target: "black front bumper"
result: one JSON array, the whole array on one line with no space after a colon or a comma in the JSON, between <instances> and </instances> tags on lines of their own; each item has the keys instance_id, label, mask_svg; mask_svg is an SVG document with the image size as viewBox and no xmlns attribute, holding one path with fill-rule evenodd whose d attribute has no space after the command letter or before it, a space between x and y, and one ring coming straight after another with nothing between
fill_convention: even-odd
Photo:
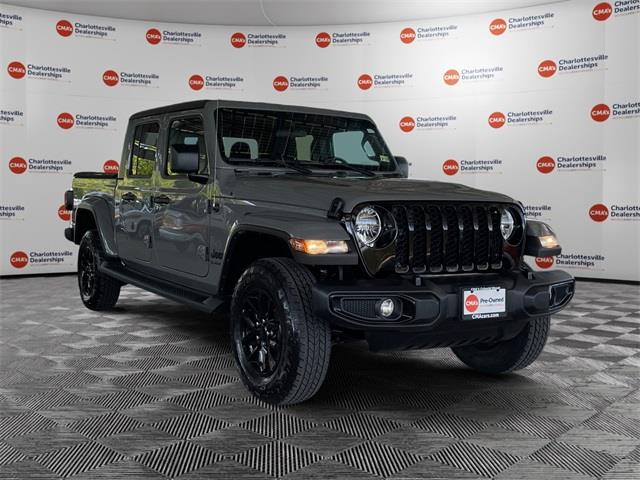
<instances>
[{"instance_id":1,"label":"black front bumper","mask_svg":"<svg viewBox=\"0 0 640 480\"><path fill-rule=\"evenodd\" d=\"M447 275L431 278L421 278L415 283L401 278L363 280L348 284L318 282L313 289L314 312L317 316L327 319L335 329L364 335L372 350L448 347L508 339L518 334L530 319L555 313L565 307L573 296L575 282L572 276L563 271L555 270L544 272L513 271L497 274ZM481 319L462 319L462 289L474 287L501 287L506 289L506 313L501 318ZM376 312L379 301L390 297L401 309L402 313L391 318L384 318Z\"/></svg>"}]
</instances>

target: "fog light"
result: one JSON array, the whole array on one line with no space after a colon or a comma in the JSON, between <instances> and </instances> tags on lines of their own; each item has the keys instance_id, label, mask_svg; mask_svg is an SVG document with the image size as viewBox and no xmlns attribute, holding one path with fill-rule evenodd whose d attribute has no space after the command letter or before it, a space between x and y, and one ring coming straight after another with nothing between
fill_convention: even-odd
<instances>
[{"instance_id":1,"label":"fog light","mask_svg":"<svg viewBox=\"0 0 640 480\"><path fill-rule=\"evenodd\" d=\"M381 301L378 307L378 311L381 316L387 318L394 314L395 306L395 302L391 299L383 299L385 300Z\"/></svg>"}]
</instances>

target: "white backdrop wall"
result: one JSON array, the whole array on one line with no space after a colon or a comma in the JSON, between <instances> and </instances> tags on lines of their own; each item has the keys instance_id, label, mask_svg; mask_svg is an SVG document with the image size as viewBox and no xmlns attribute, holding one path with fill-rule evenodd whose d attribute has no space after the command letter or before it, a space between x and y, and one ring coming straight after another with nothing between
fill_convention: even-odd
<instances>
[{"instance_id":1,"label":"white backdrop wall","mask_svg":"<svg viewBox=\"0 0 640 480\"><path fill-rule=\"evenodd\" d=\"M222 98L318 106L365 112L374 118L394 152L412 161L412 177L457 182L508 193L524 202L529 216L553 224L565 249L557 260L534 259L538 268L562 268L582 277L640 280L640 201L639 197L640 119L640 0L600 2L582 0L490 14L414 22L355 26L260 28L163 24L93 17L19 8L0 4L0 142L0 275L74 271L76 248L62 237L69 215L61 208L62 196L76 170L111 170L120 156L128 116L135 111L169 103L204 98Z\"/></svg>"}]
</instances>

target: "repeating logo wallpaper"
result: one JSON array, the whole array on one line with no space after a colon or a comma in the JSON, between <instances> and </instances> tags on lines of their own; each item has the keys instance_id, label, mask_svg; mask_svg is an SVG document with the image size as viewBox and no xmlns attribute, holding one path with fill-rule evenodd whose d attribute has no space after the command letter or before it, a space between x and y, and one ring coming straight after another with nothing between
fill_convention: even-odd
<instances>
[{"instance_id":1,"label":"repeating logo wallpaper","mask_svg":"<svg viewBox=\"0 0 640 480\"><path fill-rule=\"evenodd\" d=\"M0 113L2 176L0 203L4 223L0 240L0 274L71 271L75 268L75 249L61 234L71 214L59 205L75 171L118 172L122 161L122 143L129 116L135 111L181 101L214 98L297 104L363 112L372 117L394 153L409 158L412 177L461 183L474 187L502 192L522 201L529 217L551 223L566 250L558 259L529 259L535 269L565 268L580 276L639 280L640 202L638 186L640 103L636 81L640 46L634 41L640 13L638 2L571 1L481 15L389 24L312 27L236 27L166 24L81 16L6 6L0 7L5 22L0 29L2 67Z\"/></svg>"}]
</instances>

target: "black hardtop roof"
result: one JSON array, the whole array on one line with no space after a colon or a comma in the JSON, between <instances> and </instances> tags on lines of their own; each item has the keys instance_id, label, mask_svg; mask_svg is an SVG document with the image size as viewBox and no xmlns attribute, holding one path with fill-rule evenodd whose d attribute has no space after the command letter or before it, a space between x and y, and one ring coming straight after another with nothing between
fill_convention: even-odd
<instances>
[{"instance_id":1,"label":"black hardtop roof","mask_svg":"<svg viewBox=\"0 0 640 480\"><path fill-rule=\"evenodd\" d=\"M303 106L276 104L244 101L205 99L167 105L138 112L130 116L130 120L184 111L203 109L208 103L215 103L218 107L254 109L261 110L292 111L304 113L354 118L370 120L370 117L364 114L351 112Z\"/></svg>"}]
</instances>

